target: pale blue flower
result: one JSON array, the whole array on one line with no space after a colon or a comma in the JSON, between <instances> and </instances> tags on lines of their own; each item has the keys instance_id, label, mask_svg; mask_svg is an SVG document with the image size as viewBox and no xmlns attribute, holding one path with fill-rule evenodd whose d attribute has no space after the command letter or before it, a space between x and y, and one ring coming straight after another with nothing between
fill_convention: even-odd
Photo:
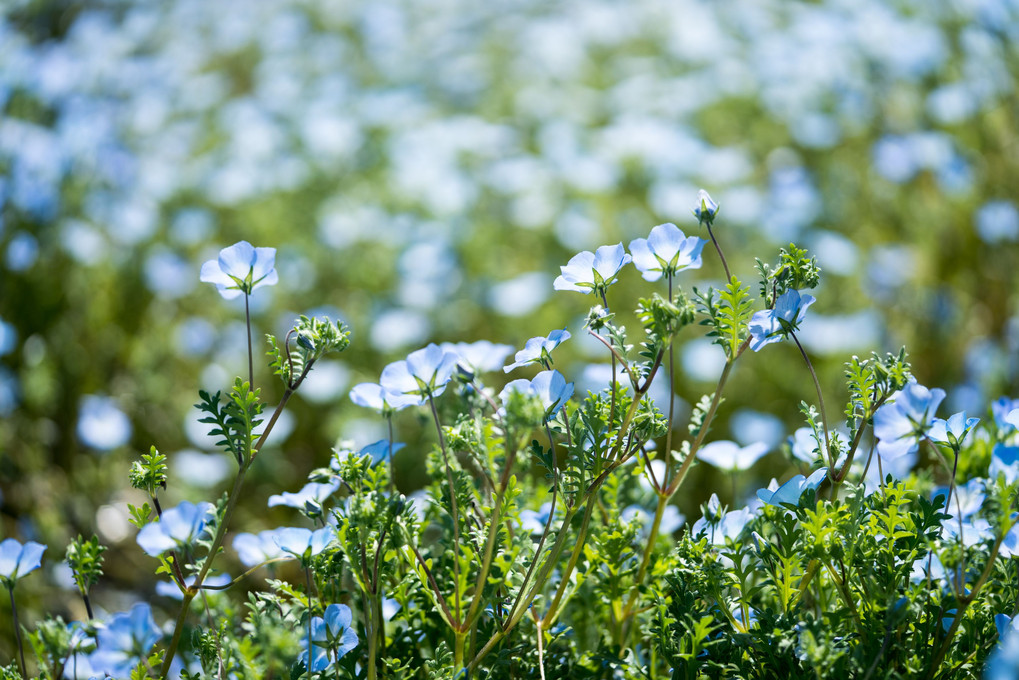
<instances>
[{"instance_id":1,"label":"pale blue flower","mask_svg":"<svg viewBox=\"0 0 1019 680\"><path fill-rule=\"evenodd\" d=\"M520 379L512 381L505 386L499 395L504 404L511 391L518 391L522 393L535 395L540 399L545 409L545 422L551 419L573 394L575 384L566 382L564 376L556 370L548 370L538 373L532 380Z\"/></svg>"},{"instance_id":2,"label":"pale blue flower","mask_svg":"<svg viewBox=\"0 0 1019 680\"><path fill-rule=\"evenodd\" d=\"M935 418L928 432L928 437L935 442L948 444L954 447L961 446L963 441L972 429L980 422L979 418L967 418L964 411L953 415L947 420Z\"/></svg>"},{"instance_id":3,"label":"pale blue flower","mask_svg":"<svg viewBox=\"0 0 1019 680\"><path fill-rule=\"evenodd\" d=\"M13 538L9 538L0 543L0 577L8 588L12 588L17 580L41 566L41 557L48 546L32 541L28 541L23 545Z\"/></svg>"},{"instance_id":4,"label":"pale blue flower","mask_svg":"<svg viewBox=\"0 0 1019 680\"><path fill-rule=\"evenodd\" d=\"M458 355L444 351L437 345L433 343L426 347L411 353L406 360L394 362L385 367L381 376L380 383L383 389L389 392L406 395L416 395L420 397L419 403L423 403L426 398L441 395L451 378L459 359Z\"/></svg>"},{"instance_id":5,"label":"pale blue flower","mask_svg":"<svg viewBox=\"0 0 1019 680\"><path fill-rule=\"evenodd\" d=\"M155 590L156 594L176 600L180 601L184 598L180 588L175 582L169 581L158 581L155 586ZM203 585L219 587L228 585L233 581L229 574L218 574L204 578ZM193 575L185 578L185 584L188 588L194 584L197 575Z\"/></svg>"},{"instance_id":6,"label":"pale blue flower","mask_svg":"<svg viewBox=\"0 0 1019 680\"><path fill-rule=\"evenodd\" d=\"M97 649L89 656L89 662L94 672L105 674L115 678L127 678L142 659L146 659L153 646L162 639L162 633L152 615L150 604L138 603L133 606L130 611L115 614L99 628L97 635Z\"/></svg>"},{"instance_id":7,"label":"pale blue flower","mask_svg":"<svg viewBox=\"0 0 1019 680\"><path fill-rule=\"evenodd\" d=\"M654 514L638 505L630 505L620 513L620 519L627 524L636 520L641 524L641 536L645 538L649 537L654 518ZM683 526L685 519L676 506L670 504L665 507L659 527L659 536L670 536Z\"/></svg>"},{"instance_id":8,"label":"pale blue flower","mask_svg":"<svg viewBox=\"0 0 1019 680\"><path fill-rule=\"evenodd\" d=\"M268 561L283 557L291 558L280 545L277 540L277 530L268 530L257 533L257 535L249 533L238 533L233 540L233 546L242 564L249 568Z\"/></svg>"},{"instance_id":9,"label":"pale blue flower","mask_svg":"<svg viewBox=\"0 0 1019 680\"><path fill-rule=\"evenodd\" d=\"M112 398L98 395L85 395L81 401L76 431L81 442L91 448L101 451L107 451L121 447L129 442L132 432L131 421Z\"/></svg>"},{"instance_id":10,"label":"pale blue flower","mask_svg":"<svg viewBox=\"0 0 1019 680\"><path fill-rule=\"evenodd\" d=\"M313 617L311 621L311 632L310 637L312 645L311 664L309 664L307 647L309 638L305 637L302 641L303 652L301 658L313 672L320 672L328 668L359 644L358 636L351 626L352 620L351 610L346 605L332 604L325 609L323 617Z\"/></svg>"},{"instance_id":11,"label":"pale blue flower","mask_svg":"<svg viewBox=\"0 0 1019 680\"><path fill-rule=\"evenodd\" d=\"M552 363L550 355L551 351L564 341L572 337L565 328L561 330L553 330L547 337L537 336L529 339L525 344L524 348L515 354L515 362L503 368L504 372L508 373L518 367L536 363L548 366Z\"/></svg>"},{"instance_id":12,"label":"pale blue flower","mask_svg":"<svg viewBox=\"0 0 1019 680\"><path fill-rule=\"evenodd\" d=\"M714 219L718 212L719 206L710 196L706 190L701 189L698 193L697 203L693 209L693 215L697 218L699 223L703 223L712 224Z\"/></svg>"},{"instance_id":13,"label":"pale blue flower","mask_svg":"<svg viewBox=\"0 0 1019 680\"><path fill-rule=\"evenodd\" d=\"M571 258L567 265L560 267L561 275L556 278L553 284L555 290L573 291L587 294L596 291L600 294L613 283L619 270L633 259L620 244L600 246L595 253L584 251Z\"/></svg>"},{"instance_id":14,"label":"pale blue flower","mask_svg":"<svg viewBox=\"0 0 1019 680\"><path fill-rule=\"evenodd\" d=\"M633 263L647 281L657 281L664 275L673 275L685 269L699 269L702 265L701 253L707 241L695 236L687 237L675 224L667 223L653 227L648 239L634 239L629 246Z\"/></svg>"},{"instance_id":15,"label":"pale blue flower","mask_svg":"<svg viewBox=\"0 0 1019 680\"><path fill-rule=\"evenodd\" d=\"M956 516L960 514L965 519L979 512L986 497L984 479L976 478L963 485L956 485L952 493L951 507L945 508L944 512ZM932 499L939 497L948 498L949 487L937 487L932 494Z\"/></svg>"},{"instance_id":16,"label":"pale blue flower","mask_svg":"<svg viewBox=\"0 0 1019 680\"><path fill-rule=\"evenodd\" d=\"M377 383L360 383L351 389L349 395L352 402L360 406L373 409L387 416L406 407L421 404L420 398L414 395L407 395L390 392Z\"/></svg>"},{"instance_id":17,"label":"pale blue flower","mask_svg":"<svg viewBox=\"0 0 1019 680\"><path fill-rule=\"evenodd\" d=\"M391 461L393 455L407 445L403 443L392 443L386 439L382 439L367 445L358 452L359 456L371 455L372 461L372 465L376 464L381 461Z\"/></svg>"},{"instance_id":18,"label":"pale blue flower","mask_svg":"<svg viewBox=\"0 0 1019 680\"><path fill-rule=\"evenodd\" d=\"M991 404L992 415L998 428L1007 431L1011 431L1019 425L1019 412L1014 418L1009 415L1019 408L1019 399L1012 399L1006 396L1003 396Z\"/></svg>"},{"instance_id":19,"label":"pale blue flower","mask_svg":"<svg viewBox=\"0 0 1019 680\"><path fill-rule=\"evenodd\" d=\"M246 241L242 241L221 250L218 259L205 262L201 268L200 277L201 281L215 284L224 299L231 299L243 294L250 294L260 286L278 284L278 275L275 269L275 259L276 249L265 247L256 248Z\"/></svg>"},{"instance_id":20,"label":"pale blue flower","mask_svg":"<svg viewBox=\"0 0 1019 680\"><path fill-rule=\"evenodd\" d=\"M723 470L735 472L748 469L769 451L768 445L763 443L754 443L741 448L735 441L721 440L704 445L696 453L697 458Z\"/></svg>"},{"instance_id":21,"label":"pale blue flower","mask_svg":"<svg viewBox=\"0 0 1019 680\"><path fill-rule=\"evenodd\" d=\"M826 468L819 468L808 477L798 474L773 491L769 489L758 490L757 496L763 503L778 506L785 504L797 505L803 493L809 489L816 490L825 479L827 472Z\"/></svg>"},{"instance_id":22,"label":"pale blue flower","mask_svg":"<svg viewBox=\"0 0 1019 680\"><path fill-rule=\"evenodd\" d=\"M950 517L942 521L943 539L947 541L960 541L965 547L970 547L994 540L994 534L988 520L980 518L966 520L960 525L957 517Z\"/></svg>"},{"instance_id":23,"label":"pale blue flower","mask_svg":"<svg viewBox=\"0 0 1019 680\"><path fill-rule=\"evenodd\" d=\"M1003 474L1007 484L1014 484L1019 478L1019 447L1013 446L1009 446L999 443L994 446L988 475L992 480Z\"/></svg>"},{"instance_id":24,"label":"pale blue flower","mask_svg":"<svg viewBox=\"0 0 1019 680\"><path fill-rule=\"evenodd\" d=\"M757 311L749 321L749 330L752 338L750 346L754 351L758 351L766 345L783 340L790 330L796 330L805 317L807 308L815 302L815 297L805 294L801 295L798 290L789 289L776 300L774 309Z\"/></svg>"},{"instance_id":25,"label":"pale blue flower","mask_svg":"<svg viewBox=\"0 0 1019 680\"><path fill-rule=\"evenodd\" d=\"M310 482L297 492L284 492L280 494L270 496L268 500L268 507L274 507L282 505L300 509L306 508L310 504L319 507L334 493L341 487L342 480L336 479L331 482L325 483Z\"/></svg>"},{"instance_id":26,"label":"pale blue flower","mask_svg":"<svg viewBox=\"0 0 1019 680\"><path fill-rule=\"evenodd\" d=\"M540 535L544 530L546 524L552 511L552 506L551 502L546 502L537 511L526 509L520 511L520 528L534 535Z\"/></svg>"},{"instance_id":27,"label":"pale blue flower","mask_svg":"<svg viewBox=\"0 0 1019 680\"><path fill-rule=\"evenodd\" d=\"M483 340L472 343L443 343L439 346L443 351L455 354L458 358L458 364L463 371L472 375L494 371L501 367L506 357L514 349L510 345L493 343L487 340Z\"/></svg>"},{"instance_id":28,"label":"pale blue flower","mask_svg":"<svg viewBox=\"0 0 1019 680\"><path fill-rule=\"evenodd\" d=\"M908 384L893 396L893 401L882 405L875 414L873 420L874 434L878 438L877 451L883 458L890 460L917 451L919 438L925 436L935 422L934 412L947 393L938 388L931 390L914 382Z\"/></svg>"},{"instance_id":29,"label":"pale blue flower","mask_svg":"<svg viewBox=\"0 0 1019 680\"><path fill-rule=\"evenodd\" d=\"M753 512L748 508L721 513L720 503L716 494L712 494L709 500L707 513L694 523L691 529L691 536L695 538L702 536L707 537L709 544L719 546L725 545L727 540L735 541L742 532L746 525L753 517Z\"/></svg>"},{"instance_id":30,"label":"pale blue flower","mask_svg":"<svg viewBox=\"0 0 1019 680\"><path fill-rule=\"evenodd\" d=\"M793 435L788 438L788 441L793 457L806 463L811 464L819 458L818 450L818 444L812 428L808 427L801 427L796 430Z\"/></svg>"},{"instance_id":31,"label":"pale blue flower","mask_svg":"<svg viewBox=\"0 0 1019 680\"><path fill-rule=\"evenodd\" d=\"M1019 616L1011 619L1004 631L999 625L1000 641L988 658L985 668L984 675L985 680L1015 680L1019 675Z\"/></svg>"},{"instance_id":32,"label":"pale blue flower","mask_svg":"<svg viewBox=\"0 0 1019 680\"><path fill-rule=\"evenodd\" d=\"M150 556L158 556L169 550L188 548L201 537L206 523L215 508L209 503L194 504L184 501L175 507L164 511L159 519L144 526L137 535L136 540L139 546Z\"/></svg>"},{"instance_id":33,"label":"pale blue flower","mask_svg":"<svg viewBox=\"0 0 1019 680\"><path fill-rule=\"evenodd\" d=\"M334 528L330 525L314 531L303 528L282 528L275 530L273 538L282 550L302 559L306 559L319 554L327 547L334 537Z\"/></svg>"}]
</instances>

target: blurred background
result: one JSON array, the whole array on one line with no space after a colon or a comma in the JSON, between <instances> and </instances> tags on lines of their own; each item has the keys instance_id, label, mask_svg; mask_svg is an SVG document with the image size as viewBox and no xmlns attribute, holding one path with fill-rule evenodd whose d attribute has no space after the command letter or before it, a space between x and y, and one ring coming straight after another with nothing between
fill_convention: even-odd
<instances>
[{"instance_id":1,"label":"blurred background","mask_svg":"<svg viewBox=\"0 0 1019 680\"><path fill-rule=\"evenodd\" d=\"M843 408L842 365L851 355L908 348L918 380L950 392L941 416L962 408L984 417L990 400L1019 393L1019 122L1019 3L1015 0L575 0L247 0L243 3L176 0L70 2L5 0L0 21L0 535L46 542L45 573L18 586L42 608L82 616L71 592L59 562L69 536L95 533L114 550L96 600L109 611L146 593L135 585L155 564L136 549L125 506L145 500L127 487L129 462L154 444L171 458L171 481L163 506L220 495L234 469L197 422L197 389L224 389L246 369L243 300L226 301L197 277L202 262L240 239L276 248L280 283L252 297L256 334L285 333L299 312L340 318L353 329L350 350L316 366L254 471L236 528L257 530L298 521L292 509L264 507L269 494L299 489L308 471L325 463L339 438L362 446L384 436L381 419L349 402L348 389L430 341L494 340L521 348L526 339L566 325L575 336L557 351L557 367L582 388L596 385L605 350L580 337L589 297L551 289L558 268L577 252L643 236L663 221L699 233L690 211L701 187L722 205L716 231L735 274L751 283L755 256L771 262L790 240L813 250L825 275L801 336L821 374L832 422ZM781 344L740 360L712 437L767 442L774 450L735 485L703 464L676 502L689 517L716 487L727 503L792 470L780 444L802 422L796 405L815 394L794 346ZM723 356L688 328L677 366L677 393L686 405L713 389ZM398 416L400 488L412 492L423 475L423 450L435 437L413 413ZM654 290L631 266L609 300L623 311ZM719 284L722 269L709 247L703 269L683 276L683 286ZM263 365L255 374L270 410L282 391Z\"/></svg>"}]
</instances>

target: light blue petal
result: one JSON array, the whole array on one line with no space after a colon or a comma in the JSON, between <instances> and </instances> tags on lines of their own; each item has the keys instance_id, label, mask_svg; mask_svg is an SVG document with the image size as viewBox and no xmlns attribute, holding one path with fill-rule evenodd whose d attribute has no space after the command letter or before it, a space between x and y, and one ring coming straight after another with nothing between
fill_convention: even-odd
<instances>
[{"instance_id":1,"label":"light blue petal","mask_svg":"<svg viewBox=\"0 0 1019 680\"><path fill-rule=\"evenodd\" d=\"M221 250L218 259L220 268L224 274L243 280L247 278L255 262L255 250L251 244L246 241L242 241Z\"/></svg>"}]
</instances>

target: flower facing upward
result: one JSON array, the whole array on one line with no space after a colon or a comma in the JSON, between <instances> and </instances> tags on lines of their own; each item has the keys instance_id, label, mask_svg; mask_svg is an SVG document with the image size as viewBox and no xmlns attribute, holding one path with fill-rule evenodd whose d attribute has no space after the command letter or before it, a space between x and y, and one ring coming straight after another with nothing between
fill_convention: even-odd
<instances>
[{"instance_id":1,"label":"flower facing upward","mask_svg":"<svg viewBox=\"0 0 1019 680\"><path fill-rule=\"evenodd\" d=\"M895 459L918 450L918 437L923 437L934 426L936 409L946 395L944 390L936 388L931 390L915 382L906 385L902 390L894 395L894 401L882 405L876 412L873 418L874 435L878 438L877 451L882 458Z\"/></svg>"},{"instance_id":2,"label":"flower facing upward","mask_svg":"<svg viewBox=\"0 0 1019 680\"><path fill-rule=\"evenodd\" d=\"M647 281L657 281L663 274L672 275L686 269L696 269L702 266L701 252L707 241L695 236L687 237L675 224L667 223L653 227L648 239L635 239L629 244L633 263Z\"/></svg>"},{"instance_id":3,"label":"flower facing upward","mask_svg":"<svg viewBox=\"0 0 1019 680\"><path fill-rule=\"evenodd\" d=\"M9 538L0 543L0 579L10 588L20 578L41 566L41 557L47 546L29 540L23 545L13 538Z\"/></svg>"},{"instance_id":4,"label":"flower facing upward","mask_svg":"<svg viewBox=\"0 0 1019 680\"><path fill-rule=\"evenodd\" d=\"M574 383L567 383L563 375L556 370L548 370L538 373L533 380L521 379L512 381L505 386L500 394L500 398L505 404L511 392L519 392L523 394L536 396L540 400L544 410L544 418L545 422L552 418L565 404L573 394L574 388Z\"/></svg>"},{"instance_id":5,"label":"flower facing upward","mask_svg":"<svg viewBox=\"0 0 1019 680\"><path fill-rule=\"evenodd\" d=\"M232 246L222 249L218 259L205 262L201 269L200 280L215 284L223 298L231 299L243 294L251 294L254 289L264 285L275 285L278 281L278 275L274 267L276 249L265 247L256 248L246 241L240 241Z\"/></svg>"},{"instance_id":6,"label":"flower facing upward","mask_svg":"<svg viewBox=\"0 0 1019 680\"><path fill-rule=\"evenodd\" d=\"M381 375L380 384L384 390L397 394L419 396L417 403L422 403L430 396L440 396L451 378L459 360L459 355L444 350L433 343L426 347L411 353L406 360L394 362L385 367Z\"/></svg>"},{"instance_id":7,"label":"flower facing upward","mask_svg":"<svg viewBox=\"0 0 1019 680\"><path fill-rule=\"evenodd\" d=\"M749 469L762 457L768 453L770 447L766 444L760 442L751 444L745 447L740 447L736 442L725 440L720 440L704 445L696 454L697 458L723 470L735 472Z\"/></svg>"},{"instance_id":8,"label":"flower facing upward","mask_svg":"<svg viewBox=\"0 0 1019 680\"><path fill-rule=\"evenodd\" d=\"M749 330L752 338L750 346L754 351L758 351L766 345L783 340L790 330L795 330L805 317L807 308L815 302L815 297L806 294L802 295L796 289L789 289L776 300L774 309L758 311L754 314L749 323Z\"/></svg>"},{"instance_id":9,"label":"flower facing upward","mask_svg":"<svg viewBox=\"0 0 1019 680\"><path fill-rule=\"evenodd\" d=\"M615 245L600 246L595 253L584 251L571 258L567 265L560 267L561 275L555 279L553 287L557 290L575 291L587 294L593 291L600 293L615 281L615 276L621 268L632 260L631 254L626 253L621 242Z\"/></svg>"},{"instance_id":10,"label":"flower facing upward","mask_svg":"<svg viewBox=\"0 0 1019 680\"><path fill-rule=\"evenodd\" d=\"M700 224L707 223L709 226L713 221L718 211L719 206L716 202L712 200L708 192L702 189L698 193L698 201L692 212Z\"/></svg>"}]
</instances>

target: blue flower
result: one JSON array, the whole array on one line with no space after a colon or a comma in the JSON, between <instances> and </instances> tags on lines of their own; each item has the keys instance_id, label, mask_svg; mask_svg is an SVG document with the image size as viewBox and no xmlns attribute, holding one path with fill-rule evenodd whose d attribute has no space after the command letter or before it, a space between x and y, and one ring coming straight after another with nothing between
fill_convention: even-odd
<instances>
[{"instance_id":1,"label":"blue flower","mask_svg":"<svg viewBox=\"0 0 1019 680\"><path fill-rule=\"evenodd\" d=\"M773 491L769 489L761 489L757 491L757 496L763 503L780 507L784 504L797 505L803 493L809 489L816 490L824 480L827 473L826 468L819 468L808 477L798 474Z\"/></svg>"},{"instance_id":2,"label":"blue flower","mask_svg":"<svg viewBox=\"0 0 1019 680\"><path fill-rule=\"evenodd\" d=\"M953 415L947 420L935 418L928 433L928 437L933 441L940 443L948 444L954 448L959 447L972 429L980 422L979 418L967 418L964 411Z\"/></svg>"},{"instance_id":3,"label":"blue flower","mask_svg":"<svg viewBox=\"0 0 1019 680\"><path fill-rule=\"evenodd\" d=\"M201 281L215 284L224 299L231 299L243 294L250 294L259 286L278 284L278 275L275 269L275 257L276 249L266 247L256 248L246 241L240 241L232 246L222 249L217 260L209 260L203 264L200 274Z\"/></svg>"},{"instance_id":4,"label":"blue flower","mask_svg":"<svg viewBox=\"0 0 1019 680\"><path fill-rule=\"evenodd\" d=\"M539 373L531 380L521 379L512 381L506 385L500 394L500 398L504 402L511 391L516 391L537 396L545 408L545 422L552 418L562 408L572 395L574 390L574 384L566 382L564 376L556 370L547 370Z\"/></svg>"},{"instance_id":5,"label":"blue flower","mask_svg":"<svg viewBox=\"0 0 1019 680\"><path fill-rule=\"evenodd\" d=\"M371 455L372 461L372 465L376 464L381 461L390 461L394 454L406 446L404 443L392 443L387 439L382 439L367 445L358 452L359 456Z\"/></svg>"},{"instance_id":6,"label":"blue flower","mask_svg":"<svg viewBox=\"0 0 1019 680\"><path fill-rule=\"evenodd\" d=\"M394 362L384 368L380 381L382 388L393 393L407 395L415 395L419 397L418 403L422 403L426 398L441 395L451 378L459 359L458 355L443 350L437 345L433 343L426 347L411 353L406 360Z\"/></svg>"},{"instance_id":7,"label":"blue flower","mask_svg":"<svg viewBox=\"0 0 1019 680\"><path fill-rule=\"evenodd\" d=\"M707 241L695 236L687 237L675 224L667 223L653 227L648 239L635 239L629 244L633 263L647 281L656 281L664 275L673 275L685 269L699 269L702 265L701 252Z\"/></svg>"},{"instance_id":8,"label":"blue flower","mask_svg":"<svg viewBox=\"0 0 1019 680\"><path fill-rule=\"evenodd\" d=\"M242 564L250 568L265 562L282 557L289 557L276 539L278 532L273 530L268 530L257 533L257 535L249 533L240 533L235 536L233 546Z\"/></svg>"},{"instance_id":9,"label":"blue flower","mask_svg":"<svg viewBox=\"0 0 1019 680\"><path fill-rule=\"evenodd\" d=\"M115 678L127 678L142 659L146 659L151 649L162 637L162 633L152 615L150 606L146 603L138 603L133 606L129 612L123 612L113 615L97 632L97 650L90 655L89 662L94 672L106 674Z\"/></svg>"},{"instance_id":10,"label":"blue flower","mask_svg":"<svg viewBox=\"0 0 1019 680\"><path fill-rule=\"evenodd\" d=\"M915 382L906 385L901 391L892 396L894 401L882 405L875 414L873 420L874 434L878 438L877 451L883 458L892 459L914 452L918 449L918 439L926 435L935 422L934 414L938 406L945 396L945 391L938 388L931 390Z\"/></svg>"},{"instance_id":11,"label":"blue flower","mask_svg":"<svg viewBox=\"0 0 1019 680\"><path fill-rule=\"evenodd\" d=\"M213 511L213 506L209 503L194 504L184 501L177 506L164 511L159 520L151 523L142 528L137 535L136 540L139 546L150 556L158 556L168 550L188 547L201 537L207 520Z\"/></svg>"},{"instance_id":12,"label":"blue flower","mask_svg":"<svg viewBox=\"0 0 1019 680\"><path fill-rule=\"evenodd\" d=\"M991 461L988 476L993 480L1003 473L1007 484L1014 484L1019 478L1019 447L1013 446L1008 446L1000 443L995 445L992 451Z\"/></svg>"},{"instance_id":13,"label":"blue flower","mask_svg":"<svg viewBox=\"0 0 1019 680\"><path fill-rule=\"evenodd\" d=\"M0 578L8 588L13 588L16 581L41 566L41 557L48 546L32 541L28 541L23 545L13 538L9 538L0 543Z\"/></svg>"},{"instance_id":14,"label":"blue flower","mask_svg":"<svg viewBox=\"0 0 1019 680\"><path fill-rule=\"evenodd\" d=\"M575 291L587 294L595 291L602 295L608 286L615 282L615 277L619 270L633 259L620 244L600 246L595 253L584 251L571 258L566 266L560 266L561 274L553 283L555 290Z\"/></svg>"},{"instance_id":15,"label":"blue flower","mask_svg":"<svg viewBox=\"0 0 1019 680\"><path fill-rule=\"evenodd\" d=\"M692 212L700 224L706 223L711 226L720 206L714 201L713 201L707 191L702 189L698 193L697 203Z\"/></svg>"},{"instance_id":16,"label":"blue flower","mask_svg":"<svg viewBox=\"0 0 1019 680\"><path fill-rule=\"evenodd\" d=\"M417 396L394 393L387 390L377 383L360 383L351 389L349 395L352 402L360 406L373 409L387 416L408 406L417 405L422 402Z\"/></svg>"},{"instance_id":17,"label":"blue flower","mask_svg":"<svg viewBox=\"0 0 1019 680\"><path fill-rule=\"evenodd\" d=\"M620 513L620 518L625 524L637 520L640 524L640 530L642 538L648 538L654 518L654 514L638 505L630 505ZM670 536L683 526L685 519L676 506L670 504L665 506L659 528L659 536Z\"/></svg>"},{"instance_id":18,"label":"blue flower","mask_svg":"<svg viewBox=\"0 0 1019 680\"><path fill-rule=\"evenodd\" d=\"M315 531L303 528L278 528L274 533L273 539L282 550L301 559L307 559L320 553L327 547L334 537L334 528L330 525Z\"/></svg>"},{"instance_id":19,"label":"blue flower","mask_svg":"<svg viewBox=\"0 0 1019 680\"><path fill-rule=\"evenodd\" d=\"M454 354L458 357L458 364L462 370L472 375L494 371L501 367L506 357L513 349L510 345L493 343L487 340L483 340L472 343L441 343L440 348L444 351Z\"/></svg>"},{"instance_id":20,"label":"blue flower","mask_svg":"<svg viewBox=\"0 0 1019 680\"><path fill-rule=\"evenodd\" d=\"M308 660L307 638L302 639L302 645L305 649L301 657L307 667L314 672L320 672L332 666L337 660L356 647L359 642L356 632L351 628L352 618L351 610L346 605L332 604L325 609L323 617L313 617L311 621L311 633L310 637L312 645L311 664Z\"/></svg>"},{"instance_id":21,"label":"blue flower","mask_svg":"<svg viewBox=\"0 0 1019 680\"><path fill-rule=\"evenodd\" d=\"M565 328L561 330L554 330L546 337L537 336L530 339L526 342L524 348L515 354L515 362L503 368L504 372L508 373L518 367L534 363L539 363L547 367L552 363L550 356L551 351L564 341L572 337Z\"/></svg>"},{"instance_id":22,"label":"blue flower","mask_svg":"<svg viewBox=\"0 0 1019 680\"><path fill-rule=\"evenodd\" d=\"M815 302L815 297L806 294L802 295L796 289L789 289L776 300L774 309L758 311L754 314L749 323L749 329L752 339L750 346L754 351L758 351L769 343L782 341L790 330L796 330L805 317L807 308Z\"/></svg>"},{"instance_id":23,"label":"blue flower","mask_svg":"<svg viewBox=\"0 0 1019 680\"><path fill-rule=\"evenodd\" d=\"M727 539L735 541L739 536L748 522L753 518L753 512L748 508L721 513L720 503L716 494L712 494L708 504L708 512L700 519L695 522L691 529L691 536L695 538L702 536L708 537L709 544L718 546L725 545Z\"/></svg>"},{"instance_id":24,"label":"blue flower","mask_svg":"<svg viewBox=\"0 0 1019 680\"><path fill-rule=\"evenodd\" d=\"M156 583L155 588L156 594L176 600L180 601L184 598L180 588L175 582L169 581L161 581ZM212 586L221 587L230 584L233 580L229 574L218 574L204 579L203 584L207 586ZM193 585L196 579L196 574L185 578L185 584L188 588Z\"/></svg>"},{"instance_id":25,"label":"blue flower","mask_svg":"<svg viewBox=\"0 0 1019 680\"><path fill-rule=\"evenodd\" d=\"M1010 431L1016 428L1019 421L1019 414L1014 418L1010 418L1010 414L1019 408L1019 399L1012 399L1006 396L1002 396L991 405L992 414L995 422L1000 429Z\"/></svg>"},{"instance_id":26,"label":"blue flower","mask_svg":"<svg viewBox=\"0 0 1019 680\"><path fill-rule=\"evenodd\" d=\"M988 658L984 675L985 680L1013 680L1019 676L1019 616L1010 619L1007 626L999 626L1000 642Z\"/></svg>"},{"instance_id":27,"label":"blue flower","mask_svg":"<svg viewBox=\"0 0 1019 680\"><path fill-rule=\"evenodd\" d=\"M985 480L978 478L974 478L964 485L955 485L951 500L951 507L943 509L946 513L955 516L960 513L964 519L979 512L986 497L985 490ZM939 497L948 498L949 487L937 487L932 494L932 499Z\"/></svg>"},{"instance_id":28,"label":"blue flower","mask_svg":"<svg viewBox=\"0 0 1019 680\"><path fill-rule=\"evenodd\" d=\"M740 471L748 469L769 451L768 445L763 443L754 443L742 448L736 442L725 440L708 443L697 452L696 457L714 466L727 471Z\"/></svg>"},{"instance_id":29,"label":"blue flower","mask_svg":"<svg viewBox=\"0 0 1019 680\"><path fill-rule=\"evenodd\" d=\"M306 508L310 503L320 508L323 502L339 489L342 480L337 479L328 483L320 483L312 482L307 484L299 491L295 493L289 492L270 496L268 500L268 507L274 507L282 505L300 509Z\"/></svg>"}]
</instances>

